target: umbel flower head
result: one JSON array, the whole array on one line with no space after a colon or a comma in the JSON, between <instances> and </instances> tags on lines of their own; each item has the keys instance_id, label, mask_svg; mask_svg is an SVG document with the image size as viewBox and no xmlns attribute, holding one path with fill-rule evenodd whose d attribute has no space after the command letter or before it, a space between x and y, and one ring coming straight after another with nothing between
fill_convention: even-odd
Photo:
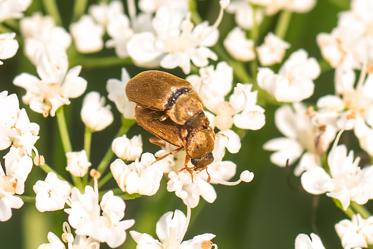
<instances>
[{"instance_id":1,"label":"umbel flower head","mask_svg":"<svg viewBox=\"0 0 373 249\"><path fill-rule=\"evenodd\" d=\"M25 89L26 93L22 99L34 111L42 114L46 117L50 115L54 116L58 108L64 105L70 104L70 98L77 98L83 94L87 85L87 81L79 76L81 69L80 65L68 70L68 59L65 53L57 53L57 50L55 55L52 59L47 56L41 56L38 62L37 71L40 78L27 73L23 73L17 76L14 80L14 84Z\"/></svg>"}]
</instances>

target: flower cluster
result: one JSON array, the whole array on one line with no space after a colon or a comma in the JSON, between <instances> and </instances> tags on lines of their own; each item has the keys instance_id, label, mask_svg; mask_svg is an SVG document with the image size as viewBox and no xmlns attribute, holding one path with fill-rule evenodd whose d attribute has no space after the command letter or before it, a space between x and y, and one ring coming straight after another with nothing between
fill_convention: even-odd
<instances>
[{"instance_id":1,"label":"flower cluster","mask_svg":"<svg viewBox=\"0 0 373 249\"><path fill-rule=\"evenodd\" d=\"M253 181L254 175L248 168L226 159L226 155L239 153L242 146L241 142L247 133L262 129L266 123L266 117L275 106L274 121L282 137L272 138L262 146L272 153L269 158L272 163L281 167L292 167L304 190L313 195L327 195L349 218L336 223L335 228L344 249L366 248L373 244L373 219L365 206L373 197L373 164L361 159L365 155L373 158L373 37L373 4L368 0L352 0L351 9L339 15L337 27L329 33L318 34L317 41L324 61L289 43L284 36L292 13L307 13L317 4L316 0L230 0L211 1L220 9L213 22L204 21L198 14L197 1L179 0L129 0L124 2L117 0L92 3L76 0L70 23L61 17L55 1L46 1L42 14L38 12L23 14L31 4L32 0L0 0L0 64L16 54L19 44L30 65L21 69L12 83L24 90L23 103L44 118L56 118L65 160L57 160L61 167L49 166L35 147L39 134L39 125L31 123L25 110L21 108L17 96L6 91L0 92L0 149L5 154L0 164L0 222L11 219L13 209L19 209L23 204L23 199L33 200L39 212L62 212L65 216L61 236L48 232L48 243L40 244L39 249L99 249L101 244L114 249L125 243L128 231L138 248L177 249L216 249L215 234L207 233L185 240L193 210L203 201L214 203L219 194L214 187L219 185L232 186ZM205 108L197 113L205 114L210 124L203 127L213 133L213 161L206 167L198 169L184 149L188 142L183 133L194 120L189 120L184 126L174 123L180 134L172 134L182 141L182 148L158 138L151 138L150 142L160 146L159 150L148 151L144 134L136 133L137 129L131 129L140 117L136 115L136 103L130 101L125 90L133 71L123 65L136 66L141 71L152 67L182 75ZM139 231L126 207L131 204L132 199L155 195L161 192L177 196L185 207L186 215L178 209L164 214L156 224L156 237ZM63 109L78 97L82 97L80 117L85 129L83 146L71 144L69 126ZM120 80L112 76L106 80L106 95L80 75L86 68L117 65L122 67ZM335 92L321 97L312 105L311 98L315 92L317 81L325 66L325 60L335 71ZM119 116L121 121L120 127L105 154L101 143L99 153L93 157L91 151L97 133L113 127ZM295 248L325 249L318 234L298 234L295 240ZM45 178L32 181L34 196L24 196L25 184L34 164L46 173ZM341 138L341 134L356 137L364 154L352 150ZM234 17L234 25L224 32L219 29L226 11ZM162 116L157 122L168 122L168 110L157 110ZM278 23L276 30L270 30L271 25L263 25L275 16ZM177 101L178 92L172 92L172 101ZM98 155L103 155L100 162L96 162Z\"/></svg>"},{"instance_id":2,"label":"flower cluster","mask_svg":"<svg viewBox=\"0 0 373 249\"><path fill-rule=\"evenodd\" d=\"M6 91L0 92L0 109L1 113L0 122L0 151L8 150L3 158L4 170L2 164L0 164L0 221L5 221L11 218L12 213L12 209L19 209L23 204L23 200L17 195L22 195L25 190L25 182L33 166L33 160L32 158L33 152L38 153L34 145L38 141L39 127L36 123L31 123L25 110L26 109L20 109L18 99L15 94L8 95Z\"/></svg>"}]
</instances>

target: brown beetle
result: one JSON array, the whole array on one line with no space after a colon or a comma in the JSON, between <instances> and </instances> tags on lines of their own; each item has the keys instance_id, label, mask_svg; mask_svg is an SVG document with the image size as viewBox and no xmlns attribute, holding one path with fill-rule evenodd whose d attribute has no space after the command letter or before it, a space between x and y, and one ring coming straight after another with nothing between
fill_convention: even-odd
<instances>
[{"instance_id":1,"label":"brown beetle","mask_svg":"<svg viewBox=\"0 0 373 249\"><path fill-rule=\"evenodd\" d=\"M138 124L157 137L150 140L153 143L162 146L165 141L176 146L175 152L184 148L186 152L185 167L189 172L203 170L214 160L212 153L214 146L215 135L213 129L209 126L209 122L203 111L203 106L202 102L192 87L189 82L170 74L164 72L151 70L140 73L129 81L126 88L127 97L137 104L135 114ZM194 166L191 170L187 166L189 159Z\"/></svg>"}]
</instances>

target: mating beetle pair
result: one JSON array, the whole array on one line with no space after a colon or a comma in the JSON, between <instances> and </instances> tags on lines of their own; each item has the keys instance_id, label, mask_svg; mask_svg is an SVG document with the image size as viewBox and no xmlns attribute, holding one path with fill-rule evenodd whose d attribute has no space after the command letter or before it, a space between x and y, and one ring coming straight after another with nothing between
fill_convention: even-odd
<instances>
[{"instance_id":1,"label":"mating beetle pair","mask_svg":"<svg viewBox=\"0 0 373 249\"><path fill-rule=\"evenodd\" d=\"M149 132L156 136L156 138L150 138L151 142L161 146L165 144L165 141L177 147L176 152L184 148L186 152L185 164L184 168L191 173L203 170L214 160L212 153L214 146L215 133L209 125L209 122L203 111L203 103L188 81L168 73L154 70L150 70L138 74L129 81L126 87L126 93L129 99L137 104L135 112L135 116L139 125ZM189 159L194 166L192 169L187 167Z\"/></svg>"}]
</instances>

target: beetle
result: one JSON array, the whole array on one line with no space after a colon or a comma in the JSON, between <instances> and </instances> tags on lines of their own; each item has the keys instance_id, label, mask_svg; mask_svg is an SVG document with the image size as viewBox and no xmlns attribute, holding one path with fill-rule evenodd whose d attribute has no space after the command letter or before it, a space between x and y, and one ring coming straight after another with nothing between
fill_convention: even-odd
<instances>
[{"instance_id":1,"label":"beetle","mask_svg":"<svg viewBox=\"0 0 373 249\"><path fill-rule=\"evenodd\" d=\"M198 172L207 168L207 166L213 162L214 158L212 152L214 148L214 143L215 135L213 130L208 125L208 121L205 115L200 114L196 119L201 119L195 122L199 124L204 123L208 126L203 125L195 127L193 126L187 127L178 125L169 119L161 121L163 113L161 112L139 106L136 106L135 112L135 116L138 124L146 130L156 136L156 138L151 138L150 142L161 146L165 145L164 141L165 141L177 147L174 152L176 152L184 148L186 152L185 165L183 169L188 170L191 174L195 171ZM194 166L193 168L188 168L187 165L189 159Z\"/></svg>"},{"instance_id":2,"label":"beetle","mask_svg":"<svg viewBox=\"0 0 373 249\"><path fill-rule=\"evenodd\" d=\"M143 107L154 110L164 112L164 115L162 115L161 120L170 119L177 124L183 125L192 119L196 115L203 112L203 103L197 94L193 89L191 84L187 81L169 73L156 70L149 70L140 73L128 81L126 88L126 94L128 99Z\"/></svg>"},{"instance_id":3,"label":"beetle","mask_svg":"<svg viewBox=\"0 0 373 249\"><path fill-rule=\"evenodd\" d=\"M149 141L163 147L165 141L177 147L174 152L185 149L186 153L185 164L184 168L191 173L205 169L214 159L212 152L214 148L215 133L209 125L209 122L203 111L204 106L201 100L188 81L168 73L155 70L149 70L141 73L130 79L126 87L126 94L129 99L136 103L135 116L137 123L149 132L156 136ZM187 165L190 160L194 167L189 169Z\"/></svg>"}]
</instances>

